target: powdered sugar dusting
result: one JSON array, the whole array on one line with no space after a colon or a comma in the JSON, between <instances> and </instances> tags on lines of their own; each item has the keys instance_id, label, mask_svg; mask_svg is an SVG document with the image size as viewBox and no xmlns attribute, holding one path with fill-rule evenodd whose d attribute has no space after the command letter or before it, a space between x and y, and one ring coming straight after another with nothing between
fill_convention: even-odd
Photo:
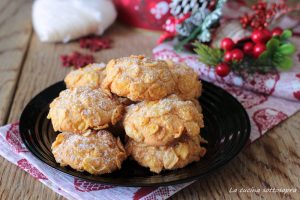
<instances>
[{"instance_id":1,"label":"powdered sugar dusting","mask_svg":"<svg viewBox=\"0 0 300 200\"><path fill-rule=\"evenodd\" d=\"M126 158L126 154L124 148L120 148L116 138L113 137L112 134L104 130L96 132L92 132L85 136L67 132L62 133L58 135L56 140L52 146L52 151L54 155L57 162L64 166L69 165L74 168L80 171L85 170L93 174L99 174L108 173L120 167L120 163Z\"/></svg>"}]
</instances>

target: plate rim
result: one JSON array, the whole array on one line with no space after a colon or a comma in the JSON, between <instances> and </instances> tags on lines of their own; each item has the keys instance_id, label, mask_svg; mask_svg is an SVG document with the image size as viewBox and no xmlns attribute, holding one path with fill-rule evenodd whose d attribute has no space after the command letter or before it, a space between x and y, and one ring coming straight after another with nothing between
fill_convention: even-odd
<instances>
[{"instance_id":1,"label":"plate rim","mask_svg":"<svg viewBox=\"0 0 300 200\"><path fill-rule=\"evenodd\" d=\"M24 124L25 119L24 115L28 112L27 110L34 101L48 89L60 84L64 84L64 81L59 81L45 88L37 94L27 103L22 112L20 117L19 124L19 128L20 136L22 141L25 145L27 149L34 157L48 166L65 174L72 177L95 183L124 187L146 187L161 186L165 186L181 184L193 181L198 180L213 173L215 173L226 166L247 146L247 141L249 140L251 131L251 125L249 116L245 109L239 101L232 95L228 92L222 88L210 82L200 79L202 83L207 84L218 89L223 91L229 95L231 99L237 103L245 116L245 120L247 125L247 131L243 132L245 135L245 140L242 145L240 145L238 149L228 159L224 160L218 165L208 170L203 174L193 175L189 177L183 178L179 180L173 180L164 182L156 183L140 183L124 182L121 184L100 180L102 181L93 180L76 175L74 171L67 170L60 166L60 167L55 166L45 161L34 151L29 143L28 143L24 133L26 132L25 127L21 124Z\"/></svg>"}]
</instances>

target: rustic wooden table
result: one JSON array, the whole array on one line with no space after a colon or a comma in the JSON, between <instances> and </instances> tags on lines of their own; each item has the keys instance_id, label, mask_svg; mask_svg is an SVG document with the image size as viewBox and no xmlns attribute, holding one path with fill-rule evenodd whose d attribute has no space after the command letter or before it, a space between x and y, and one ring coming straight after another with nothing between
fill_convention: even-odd
<instances>
[{"instance_id":1,"label":"rustic wooden table","mask_svg":"<svg viewBox=\"0 0 300 200\"><path fill-rule=\"evenodd\" d=\"M300 111L283 123L273 129L259 140L249 146L235 159L223 169L193 184L171 198L176 199L283 199L300 199ZM59 56L77 50L83 52L76 42L67 44L49 44L41 43L32 29L31 20L31 0L0 0L0 7L0 125L17 121L26 103L35 95L46 87L58 81L62 80L69 69L61 67ZM0 199L64 199L17 167L0 157ZM151 32L140 31L116 24L107 33L114 41L114 48L96 53L96 60L100 62L106 62L111 58L142 53L151 56L151 51L159 34ZM297 188L297 193L280 194L272 193L230 193L230 188Z\"/></svg>"}]
</instances>

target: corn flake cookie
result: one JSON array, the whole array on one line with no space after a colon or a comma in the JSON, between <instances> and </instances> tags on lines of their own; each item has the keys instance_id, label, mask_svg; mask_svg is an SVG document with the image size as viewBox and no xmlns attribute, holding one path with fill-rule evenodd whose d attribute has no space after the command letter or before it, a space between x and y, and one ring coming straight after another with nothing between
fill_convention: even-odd
<instances>
[{"instance_id":1,"label":"corn flake cookie","mask_svg":"<svg viewBox=\"0 0 300 200\"><path fill-rule=\"evenodd\" d=\"M153 146L148 146L142 143L138 143L131 139L130 138L126 145L126 150L129 155L142 166L150 168L150 171L157 173L159 173L163 170L172 170L184 167L190 163L201 160L199 159L204 156L206 152L205 148L200 146L200 142L201 140L200 136L196 136L192 138L188 137L179 138L179 140L171 145L167 146L161 146L157 147Z\"/></svg>"},{"instance_id":2,"label":"corn flake cookie","mask_svg":"<svg viewBox=\"0 0 300 200\"><path fill-rule=\"evenodd\" d=\"M191 100L192 99L197 98L201 95L202 87L201 81L200 81L197 73L191 68L185 64L183 63L175 63L169 60L167 61L166 61L171 72L173 76L173 78L176 84L176 89L175 93L182 98L187 100Z\"/></svg>"},{"instance_id":3,"label":"corn flake cookie","mask_svg":"<svg viewBox=\"0 0 300 200\"><path fill-rule=\"evenodd\" d=\"M68 131L76 133L84 133L89 129L93 129L97 130L107 128L111 124L115 124L122 118L123 106L116 97L113 96L108 92L101 89L94 89L87 87L78 87L80 88L69 89L62 91L59 96L50 104L50 110L47 118L51 120L55 131Z\"/></svg>"},{"instance_id":4,"label":"corn flake cookie","mask_svg":"<svg viewBox=\"0 0 300 200\"><path fill-rule=\"evenodd\" d=\"M102 82L105 77L105 64L98 64L94 63L96 64L91 64L87 66L86 67L71 71L65 78L64 80L66 84L67 88L73 88L83 86L88 86L92 88L100 88Z\"/></svg>"},{"instance_id":5,"label":"corn flake cookie","mask_svg":"<svg viewBox=\"0 0 300 200\"><path fill-rule=\"evenodd\" d=\"M131 56L112 60L107 64L106 71L107 77L103 80L102 87L109 90L113 93L119 96L126 97L134 101L153 100L157 100L165 97L173 93L175 86L175 82L170 71L166 62L161 60L155 60L141 56Z\"/></svg>"},{"instance_id":6,"label":"corn flake cookie","mask_svg":"<svg viewBox=\"0 0 300 200\"><path fill-rule=\"evenodd\" d=\"M61 166L69 166L79 171L86 171L91 174L98 175L112 172L116 170L121 168L122 163L127 157L126 152L119 138L114 138L110 132L103 130L99 130L101 131L91 133L85 136L67 132L60 133L52 145L52 152L55 158L56 162L60 163Z\"/></svg>"},{"instance_id":7,"label":"corn flake cookie","mask_svg":"<svg viewBox=\"0 0 300 200\"><path fill-rule=\"evenodd\" d=\"M170 143L175 139L180 137L185 134L191 136L197 136L200 132L200 128L204 127L203 116L199 111L199 108L191 101L185 101L174 95L169 96L171 97L156 101L141 102L135 105L131 105L126 108L127 112L124 117L123 124L127 135L135 141L144 143L148 145L157 146L166 145Z\"/></svg>"}]
</instances>

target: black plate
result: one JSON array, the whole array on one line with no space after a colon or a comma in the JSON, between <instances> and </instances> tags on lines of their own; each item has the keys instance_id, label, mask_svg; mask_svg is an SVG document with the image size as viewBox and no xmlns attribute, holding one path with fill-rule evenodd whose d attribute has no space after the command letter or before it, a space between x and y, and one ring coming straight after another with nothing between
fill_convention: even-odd
<instances>
[{"instance_id":1,"label":"black plate","mask_svg":"<svg viewBox=\"0 0 300 200\"><path fill-rule=\"evenodd\" d=\"M248 116L240 103L226 91L207 82L203 81L203 94L199 100L203 109L205 128L201 130L201 134L209 142L206 146L208 151L204 158L198 162L192 163L184 168L172 171L165 171L158 175L150 172L149 170L140 166L132 160L128 160L123 163L122 169L111 174L106 175L96 176L83 172L79 172L68 167L62 167L56 163L51 151L51 145L58 133L53 130L51 123L46 117L49 110L49 103L60 94L58 93L66 88L64 82L59 82L47 88L30 101L22 113L20 121L20 131L22 139L26 146L36 157L50 166L61 171L76 177L91 181L122 186L155 186L182 183L200 178L210 173L223 166L236 156L240 152L247 142L250 134L250 124Z\"/></svg>"}]
</instances>

